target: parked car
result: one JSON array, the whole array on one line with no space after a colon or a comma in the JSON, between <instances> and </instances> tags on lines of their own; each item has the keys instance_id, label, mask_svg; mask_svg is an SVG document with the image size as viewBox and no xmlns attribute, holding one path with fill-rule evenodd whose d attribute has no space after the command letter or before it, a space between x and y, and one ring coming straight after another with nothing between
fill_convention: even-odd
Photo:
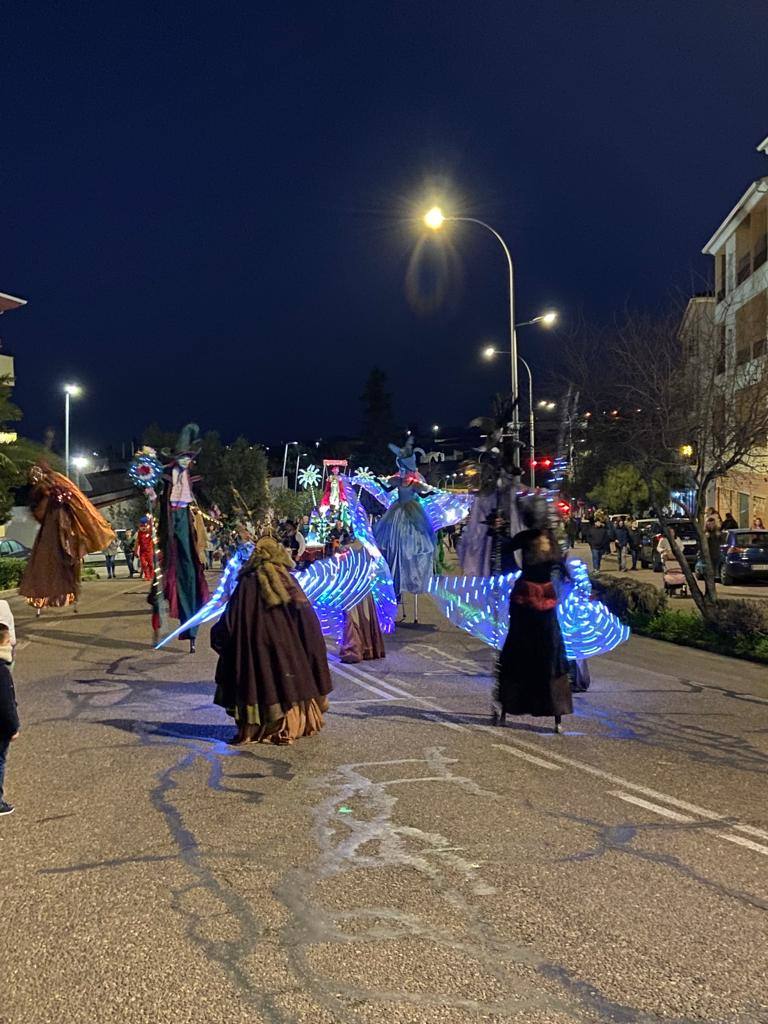
<instances>
[{"instance_id":1,"label":"parked car","mask_svg":"<svg viewBox=\"0 0 768 1024\"><path fill-rule=\"evenodd\" d=\"M674 529L677 537L682 544L687 562L694 568L699 556L699 546L695 526L691 520L687 519L670 520L669 525ZM663 535L657 522L657 530L653 535L649 532L645 534L641 543L641 551L640 558L643 568L651 567L654 572L662 572L663 568L658 550L658 545Z\"/></svg>"},{"instance_id":2,"label":"parked car","mask_svg":"<svg viewBox=\"0 0 768 1024\"><path fill-rule=\"evenodd\" d=\"M0 540L0 558L28 559L31 554L31 549L15 540L8 539Z\"/></svg>"},{"instance_id":3,"label":"parked car","mask_svg":"<svg viewBox=\"0 0 768 1024\"><path fill-rule=\"evenodd\" d=\"M768 581L768 530L737 530L728 531L725 542L721 547L719 574L720 582L727 586L739 582ZM699 559L695 568L699 578L703 578L703 565Z\"/></svg>"}]
</instances>

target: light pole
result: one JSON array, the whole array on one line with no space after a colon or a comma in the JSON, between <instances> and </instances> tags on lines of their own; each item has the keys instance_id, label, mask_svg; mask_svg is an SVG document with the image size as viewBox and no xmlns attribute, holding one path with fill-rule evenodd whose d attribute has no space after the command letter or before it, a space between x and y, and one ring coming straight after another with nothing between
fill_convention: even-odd
<instances>
[{"instance_id":1,"label":"light pole","mask_svg":"<svg viewBox=\"0 0 768 1024\"><path fill-rule=\"evenodd\" d=\"M297 456L295 474L295 479L294 490L297 491L298 489L298 477L299 473L300 459L308 453L300 453L300 451L297 451Z\"/></svg>"},{"instance_id":2,"label":"light pole","mask_svg":"<svg viewBox=\"0 0 768 1024\"><path fill-rule=\"evenodd\" d=\"M71 469L70 464L70 398L82 395L82 387L76 384L64 384L65 402L65 475L69 478Z\"/></svg>"},{"instance_id":3,"label":"light pole","mask_svg":"<svg viewBox=\"0 0 768 1024\"><path fill-rule=\"evenodd\" d=\"M532 374L530 366L522 357L517 357L527 371L529 387L529 424L530 446L530 486L532 490L535 490L536 483L535 478L535 420L533 396L533 389Z\"/></svg>"},{"instance_id":4,"label":"light pole","mask_svg":"<svg viewBox=\"0 0 768 1024\"><path fill-rule=\"evenodd\" d=\"M90 461L86 456L75 456L71 461L76 474L76 478L75 482L79 488L81 485L81 473L88 468Z\"/></svg>"},{"instance_id":5,"label":"light pole","mask_svg":"<svg viewBox=\"0 0 768 1024\"><path fill-rule=\"evenodd\" d=\"M522 363L527 372L529 387L529 421L530 443L530 487L535 490L535 419L533 399L533 385L531 368L525 359L517 355L517 359ZM519 323L514 327L520 327L538 323L542 323L546 326L551 326L556 322L558 315L556 311L549 311L530 320ZM483 357L488 360L492 359L498 354L508 354L498 350L493 346L488 346L482 350ZM555 406L551 403L538 403L542 406Z\"/></svg>"},{"instance_id":6,"label":"light pole","mask_svg":"<svg viewBox=\"0 0 768 1024\"><path fill-rule=\"evenodd\" d=\"M519 464L520 446L520 427L518 411L518 378L514 288L514 267L510 251L502 236L491 226L478 218L458 216L446 216L438 206L434 206L424 216L423 220L427 227L434 231L439 230L446 221L472 223L480 226L493 235L502 247L507 261L509 281L510 366L511 388L513 406L510 431L516 459ZM515 483L519 482L519 477L515 477Z\"/></svg>"},{"instance_id":7,"label":"light pole","mask_svg":"<svg viewBox=\"0 0 768 1024\"><path fill-rule=\"evenodd\" d=\"M300 443L297 441L290 441L285 443L284 454L284 458L281 482L282 482L282 489L287 489L287 476L286 476L288 452L289 446Z\"/></svg>"}]
</instances>

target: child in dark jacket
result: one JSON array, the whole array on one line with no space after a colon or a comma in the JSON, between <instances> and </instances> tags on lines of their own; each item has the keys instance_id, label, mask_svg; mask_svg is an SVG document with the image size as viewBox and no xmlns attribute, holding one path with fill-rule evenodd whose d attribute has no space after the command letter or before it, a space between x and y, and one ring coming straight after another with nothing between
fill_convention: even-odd
<instances>
[{"instance_id":1,"label":"child in dark jacket","mask_svg":"<svg viewBox=\"0 0 768 1024\"><path fill-rule=\"evenodd\" d=\"M13 658L10 632L7 625L0 623L0 816L12 813L14 808L3 799L3 786L6 761L10 742L16 738L20 727L12 675L10 668Z\"/></svg>"}]
</instances>

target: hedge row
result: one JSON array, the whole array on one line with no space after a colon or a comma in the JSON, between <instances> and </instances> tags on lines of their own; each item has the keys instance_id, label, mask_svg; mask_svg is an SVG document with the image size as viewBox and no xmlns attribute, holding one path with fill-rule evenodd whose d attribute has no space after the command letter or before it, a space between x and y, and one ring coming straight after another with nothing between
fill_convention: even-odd
<instances>
[{"instance_id":1,"label":"hedge row","mask_svg":"<svg viewBox=\"0 0 768 1024\"><path fill-rule=\"evenodd\" d=\"M665 593L652 584L642 583L628 577L616 577L600 574L592 574L594 595L638 634L725 655L768 664L768 600L723 600L718 606L715 621L706 623L697 611L670 610Z\"/></svg>"},{"instance_id":2,"label":"hedge row","mask_svg":"<svg viewBox=\"0 0 768 1024\"><path fill-rule=\"evenodd\" d=\"M4 558L0 558L0 590L5 590L14 588L18 586L21 580L26 564L26 560L22 559Z\"/></svg>"}]
</instances>

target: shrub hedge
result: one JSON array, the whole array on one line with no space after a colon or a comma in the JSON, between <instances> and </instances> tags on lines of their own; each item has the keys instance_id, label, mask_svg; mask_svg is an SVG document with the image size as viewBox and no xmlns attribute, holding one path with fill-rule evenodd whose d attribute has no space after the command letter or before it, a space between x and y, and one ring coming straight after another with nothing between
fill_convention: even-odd
<instances>
[{"instance_id":1,"label":"shrub hedge","mask_svg":"<svg viewBox=\"0 0 768 1024\"><path fill-rule=\"evenodd\" d=\"M21 580L26 564L26 560L22 559L4 558L0 558L0 590L12 589L18 586Z\"/></svg>"},{"instance_id":2,"label":"shrub hedge","mask_svg":"<svg viewBox=\"0 0 768 1024\"><path fill-rule=\"evenodd\" d=\"M768 600L723 600L718 605L716 615L712 622L705 622L698 611L670 610L665 594L652 584L639 582L631 578L592 574L594 595L638 634L674 643L768 664Z\"/></svg>"}]
</instances>

